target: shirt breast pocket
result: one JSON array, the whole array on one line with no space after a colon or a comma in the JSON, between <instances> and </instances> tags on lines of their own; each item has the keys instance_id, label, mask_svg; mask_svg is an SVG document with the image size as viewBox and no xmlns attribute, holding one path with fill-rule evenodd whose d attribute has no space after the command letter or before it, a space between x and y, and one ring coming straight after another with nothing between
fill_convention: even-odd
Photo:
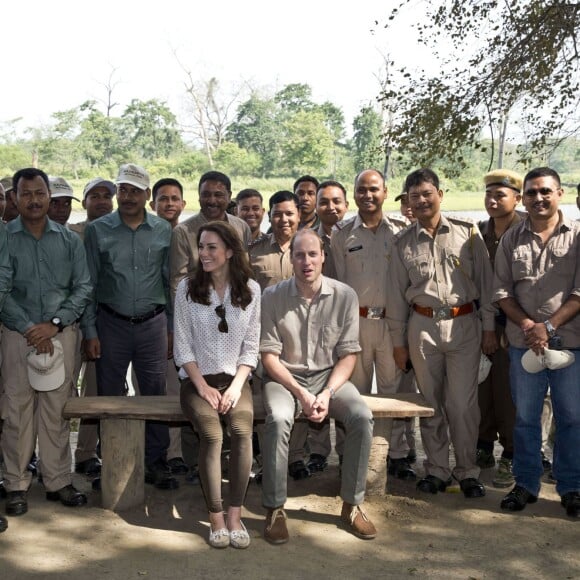
<instances>
[{"instance_id":1,"label":"shirt breast pocket","mask_svg":"<svg viewBox=\"0 0 580 580\"><path fill-rule=\"evenodd\" d=\"M428 254L421 254L411 259L408 264L408 271L410 280L413 285L421 283L430 276L432 267L432 257Z\"/></svg>"},{"instance_id":2,"label":"shirt breast pocket","mask_svg":"<svg viewBox=\"0 0 580 580\"><path fill-rule=\"evenodd\" d=\"M526 248L519 248L512 254L512 275L514 280L521 280L530 277L532 273L532 254L530 250Z\"/></svg>"},{"instance_id":3,"label":"shirt breast pocket","mask_svg":"<svg viewBox=\"0 0 580 580\"><path fill-rule=\"evenodd\" d=\"M334 348L338 341L340 337L342 330L339 326L333 325L323 325L321 334L322 338L322 348Z\"/></svg>"}]
</instances>

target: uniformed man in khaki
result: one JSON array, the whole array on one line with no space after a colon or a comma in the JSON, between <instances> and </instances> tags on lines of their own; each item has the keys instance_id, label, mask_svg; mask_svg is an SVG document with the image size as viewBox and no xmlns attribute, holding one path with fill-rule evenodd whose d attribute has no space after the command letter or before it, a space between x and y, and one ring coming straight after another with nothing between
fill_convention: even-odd
<instances>
[{"instance_id":1,"label":"uniformed man in khaki","mask_svg":"<svg viewBox=\"0 0 580 580\"><path fill-rule=\"evenodd\" d=\"M251 266L262 291L269 287L292 277L293 273L293 268L290 256L290 243L298 228L300 218L297 195L289 191L282 190L275 193L269 198L270 220L272 232L265 235L250 246L249 254ZM311 475L304 459L308 428L306 423L297 423L292 431L288 461L289 474L296 480L307 478ZM253 380L253 388L260 391L262 371L261 365L258 365ZM263 428L259 427L257 431L260 441L262 438Z\"/></svg>"},{"instance_id":2,"label":"uniformed man in khaki","mask_svg":"<svg viewBox=\"0 0 580 580\"><path fill-rule=\"evenodd\" d=\"M254 189L243 189L238 194L236 198L237 216L248 224L251 230L252 242L255 242L265 235L261 230L261 226L265 213L265 209L263 206L263 197L261 193Z\"/></svg>"},{"instance_id":3,"label":"uniformed man in khaki","mask_svg":"<svg viewBox=\"0 0 580 580\"><path fill-rule=\"evenodd\" d=\"M361 172L356 176L354 198L359 211L356 216L337 224L331 240L331 256L337 279L352 287L358 295L360 307L360 342L362 350L358 357L351 380L363 394L370 393L375 375L378 394L395 394L399 388L401 373L393 359L392 344L385 315L387 288L389 256L395 234L406 226L402 221L388 217L383 212L383 205L387 197L387 188L381 173L372 168ZM403 420L394 420L389 450L389 473L400 479L416 479L407 459L409 448L404 439L405 424ZM341 455L342 443L341 430L337 428L337 452Z\"/></svg>"},{"instance_id":4,"label":"uniformed man in khaki","mask_svg":"<svg viewBox=\"0 0 580 580\"><path fill-rule=\"evenodd\" d=\"M228 176L218 171L210 171L202 175L198 185L200 212L177 225L173 230L170 252L170 282L172 300L175 296L175 291L179 282L186 277L192 275L198 262L197 233L200 227L207 222L217 220L226 221L236 229L245 248L247 248L251 240L250 229L246 223L238 217L230 215L226 212L231 196L231 182Z\"/></svg>"},{"instance_id":5,"label":"uniformed man in khaki","mask_svg":"<svg viewBox=\"0 0 580 580\"><path fill-rule=\"evenodd\" d=\"M477 446L477 463L482 469L495 466L494 443L497 438L503 448L497 472L492 482L493 486L498 488L509 487L514 483L512 471L513 449L513 431L515 420L515 409L510 392L508 342L505 334L506 318L504 312L497 310L495 320L495 328L498 345L497 351L490 355L492 362L490 373L484 381L479 384L478 397L481 416ZM490 219L478 224L488 251L493 268L496 253L502 236L511 228L520 223L526 213L516 211L521 198L522 176L512 170L498 169L484 175L485 191L484 203Z\"/></svg>"},{"instance_id":6,"label":"uniformed man in khaki","mask_svg":"<svg viewBox=\"0 0 580 580\"><path fill-rule=\"evenodd\" d=\"M337 279L330 253L332 229L338 222L342 221L348 209L348 202L346 189L339 181L328 180L319 184L316 196L316 212L321 222L317 232L323 242L325 258L323 265L323 274L328 277ZM330 420L326 419L323 423L309 425L308 436L308 444L310 455L307 466L311 472L323 471L328 465L327 459L331 451L330 426Z\"/></svg>"},{"instance_id":7,"label":"uniformed man in khaki","mask_svg":"<svg viewBox=\"0 0 580 580\"><path fill-rule=\"evenodd\" d=\"M443 195L437 175L429 169L420 169L407 176L405 186L413 212L418 222L397 235L392 253L387 301L387 317L393 342L395 361L399 368L404 369L410 359L414 368L419 389L435 412L432 418L421 419L421 435L427 459L424 464L426 475L416 484L420 491L434 493L445 490L451 482L451 474L459 483L466 498L485 496L485 489L478 479L480 470L476 463L476 446L480 416L477 398L478 374L481 351L493 353L497 344L494 331L494 309L490 303L492 271L485 245L476 226L471 222L443 216L439 208ZM449 435L454 448L456 464L452 471L449 464ZM483 342L480 322L477 303L483 319Z\"/></svg>"}]
</instances>

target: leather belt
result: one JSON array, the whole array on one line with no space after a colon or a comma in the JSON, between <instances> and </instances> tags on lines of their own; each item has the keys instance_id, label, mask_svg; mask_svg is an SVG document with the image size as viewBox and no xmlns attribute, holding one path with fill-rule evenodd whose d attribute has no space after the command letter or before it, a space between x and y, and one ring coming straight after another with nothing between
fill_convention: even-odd
<instances>
[{"instance_id":1,"label":"leather belt","mask_svg":"<svg viewBox=\"0 0 580 580\"><path fill-rule=\"evenodd\" d=\"M359 307L359 316L363 318L375 320L381 319L385 319L385 307Z\"/></svg>"},{"instance_id":2,"label":"leather belt","mask_svg":"<svg viewBox=\"0 0 580 580\"><path fill-rule=\"evenodd\" d=\"M153 318L161 313L165 310L165 306L161 305L156 306L154 310L147 313L143 315L130 317L119 313L106 304L102 303L99 303L99 307L114 317L123 320L132 324L139 324L149 320Z\"/></svg>"},{"instance_id":3,"label":"leather belt","mask_svg":"<svg viewBox=\"0 0 580 580\"><path fill-rule=\"evenodd\" d=\"M413 303L413 309L421 315L438 320L446 320L451 319L474 312L474 306L472 302L458 306L448 306L435 309L428 307L424 307Z\"/></svg>"}]
</instances>

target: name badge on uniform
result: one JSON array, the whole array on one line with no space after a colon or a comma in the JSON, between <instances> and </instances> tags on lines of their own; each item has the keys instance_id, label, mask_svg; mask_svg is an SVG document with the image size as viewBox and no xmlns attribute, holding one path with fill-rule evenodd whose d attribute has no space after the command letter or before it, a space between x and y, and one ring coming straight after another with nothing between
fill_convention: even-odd
<instances>
[{"instance_id":1,"label":"name badge on uniform","mask_svg":"<svg viewBox=\"0 0 580 580\"><path fill-rule=\"evenodd\" d=\"M354 252L363 249L363 246L361 245L356 246L351 248L348 248L348 252Z\"/></svg>"}]
</instances>

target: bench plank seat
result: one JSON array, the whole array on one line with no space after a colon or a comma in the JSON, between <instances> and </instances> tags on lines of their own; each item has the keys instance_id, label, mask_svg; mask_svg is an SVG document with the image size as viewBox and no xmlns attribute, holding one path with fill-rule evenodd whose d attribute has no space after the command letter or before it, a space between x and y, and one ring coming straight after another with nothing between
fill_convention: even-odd
<instances>
[{"instance_id":1,"label":"bench plank seat","mask_svg":"<svg viewBox=\"0 0 580 580\"><path fill-rule=\"evenodd\" d=\"M105 509L121 511L135 507L143 503L145 498L144 483L144 446L145 420L172 422L185 422L178 396L101 397L73 397L68 400L63 411L64 418L101 419L101 448L103 463L101 478L102 502ZM434 410L427 405L421 394L403 393L387 397L379 395L362 395L373 414L374 426L366 489L368 495L385 496L387 478L386 463L393 418L422 417L433 416ZM262 421L266 418L262 404L255 404L255 421Z\"/></svg>"}]
</instances>

